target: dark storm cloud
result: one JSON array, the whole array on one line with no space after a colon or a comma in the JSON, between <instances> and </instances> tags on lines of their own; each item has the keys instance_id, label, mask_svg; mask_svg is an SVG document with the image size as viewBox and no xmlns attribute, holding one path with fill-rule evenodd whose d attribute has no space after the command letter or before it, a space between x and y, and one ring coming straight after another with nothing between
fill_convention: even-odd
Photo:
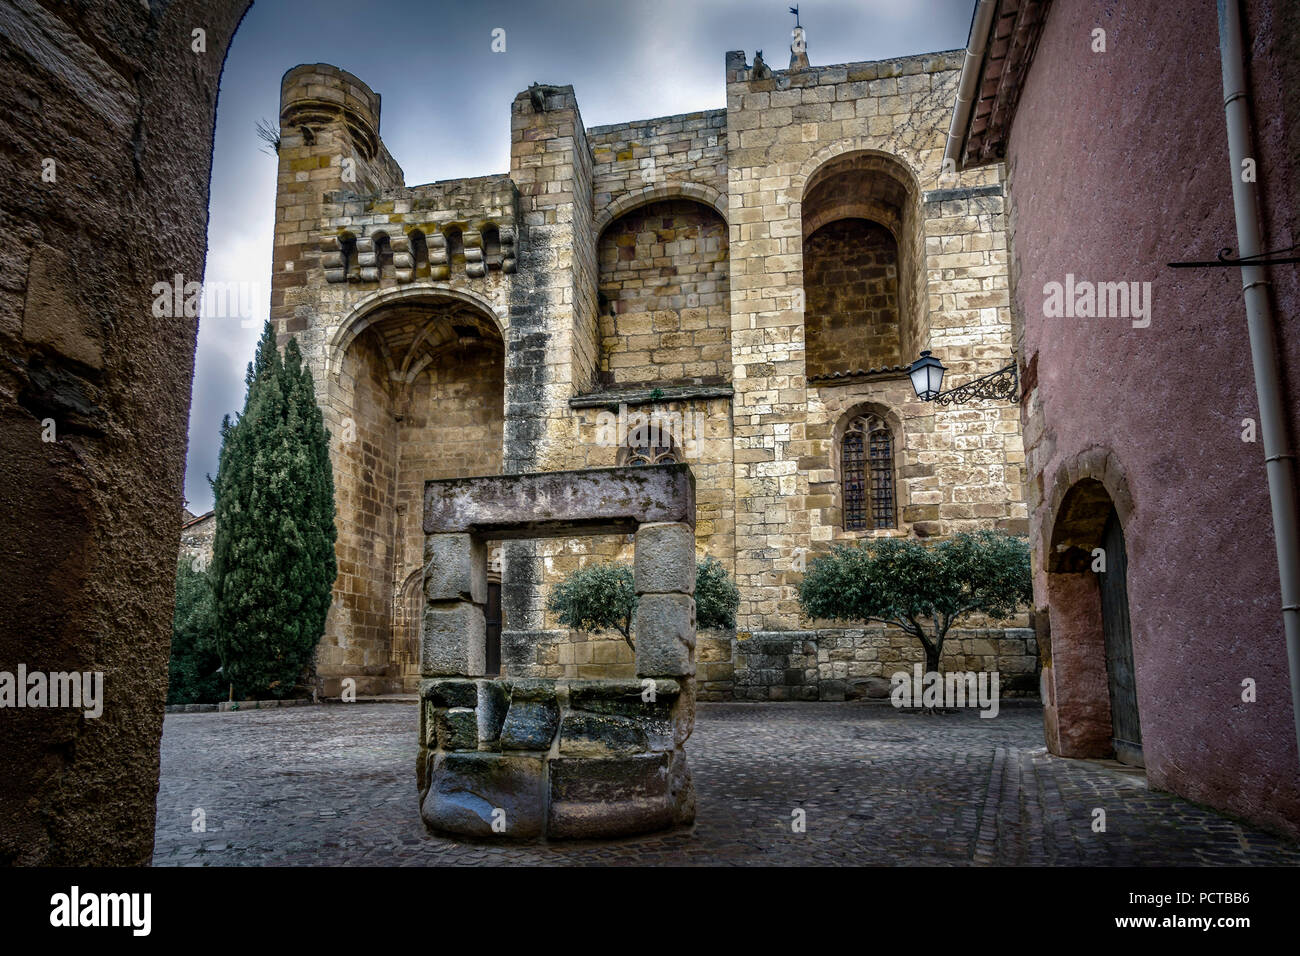
<instances>
[{"instance_id":1,"label":"dark storm cloud","mask_svg":"<svg viewBox=\"0 0 1300 956\"><path fill-rule=\"evenodd\" d=\"M792 21L786 0L659 0L655 2L504 2L500 0L449 3L312 0L256 0L230 47L218 105L206 282L255 282L259 291L250 317L203 318L199 334L185 491L191 510L199 513L212 507L206 474L215 473L221 417L243 406L245 368L268 310L277 163L253 132L257 120L277 118L280 78L299 63L327 62L352 72L382 95L382 136L412 185L443 179L503 172L509 168L509 106L515 94L533 82L574 85L585 124L593 126L725 106L724 55L728 50L763 51L769 65L785 67ZM878 59L960 47L966 43L973 0L820 0L799 5L813 64ZM491 52L492 30L506 30L506 53Z\"/></svg>"}]
</instances>

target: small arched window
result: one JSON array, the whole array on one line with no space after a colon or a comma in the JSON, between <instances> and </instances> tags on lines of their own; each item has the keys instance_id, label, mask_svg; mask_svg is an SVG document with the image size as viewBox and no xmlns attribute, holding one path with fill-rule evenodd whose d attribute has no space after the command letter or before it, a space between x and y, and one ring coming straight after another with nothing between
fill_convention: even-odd
<instances>
[{"instance_id":1,"label":"small arched window","mask_svg":"<svg viewBox=\"0 0 1300 956\"><path fill-rule=\"evenodd\" d=\"M375 233L373 238L378 273L380 278L391 277L395 275L393 252L389 236L385 233Z\"/></svg>"},{"instance_id":2,"label":"small arched window","mask_svg":"<svg viewBox=\"0 0 1300 956\"><path fill-rule=\"evenodd\" d=\"M841 482L844 529L853 531L896 528L896 512L892 434L887 424L876 415L864 415L853 420L845 430L841 443Z\"/></svg>"},{"instance_id":3,"label":"small arched window","mask_svg":"<svg viewBox=\"0 0 1300 956\"><path fill-rule=\"evenodd\" d=\"M676 449L671 446L648 446L634 448L630 447L623 449L623 460L621 464L632 465L663 464L678 463L679 459Z\"/></svg>"},{"instance_id":4,"label":"small arched window","mask_svg":"<svg viewBox=\"0 0 1300 956\"><path fill-rule=\"evenodd\" d=\"M463 235L460 227L452 226L445 230L447 261L452 273L465 273L466 262Z\"/></svg>"},{"instance_id":5,"label":"small arched window","mask_svg":"<svg viewBox=\"0 0 1300 956\"><path fill-rule=\"evenodd\" d=\"M356 237L349 233L344 233L339 236L339 246L345 275L349 281L358 281L360 277L360 268Z\"/></svg>"},{"instance_id":6,"label":"small arched window","mask_svg":"<svg viewBox=\"0 0 1300 956\"><path fill-rule=\"evenodd\" d=\"M427 240L423 231L415 228L409 235L409 241L412 258L413 267L417 275L427 276L429 267L429 260Z\"/></svg>"},{"instance_id":7,"label":"small arched window","mask_svg":"<svg viewBox=\"0 0 1300 956\"><path fill-rule=\"evenodd\" d=\"M488 269L500 269L502 265L502 253L499 229L494 225L488 225L482 229L481 234L482 238L484 263Z\"/></svg>"}]
</instances>

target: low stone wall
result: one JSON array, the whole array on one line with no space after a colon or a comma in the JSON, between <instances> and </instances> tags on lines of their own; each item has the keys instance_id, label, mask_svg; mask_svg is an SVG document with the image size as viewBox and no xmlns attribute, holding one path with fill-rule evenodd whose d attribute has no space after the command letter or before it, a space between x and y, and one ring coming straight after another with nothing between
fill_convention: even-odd
<instances>
[{"instance_id":1,"label":"low stone wall","mask_svg":"<svg viewBox=\"0 0 1300 956\"><path fill-rule=\"evenodd\" d=\"M741 632L735 637L730 654L730 693L726 695L725 667L700 664L700 700L812 700L837 701L888 696L888 680L897 671L911 672L916 663L924 664L924 652L918 640L894 628L879 628ZM1001 697L1037 697L1038 650L1032 628L1001 629L952 629L946 639L941 663L943 671L999 672ZM705 650L701 640L701 662ZM720 646L709 649L720 654Z\"/></svg>"},{"instance_id":2,"label":"low stone wall","mask_svg":"<svg viewBox=\"0 0 1300 956\"><path fill-rule=\"evenodd\" d=\"M202 703L170 704L165 707L166 713L226 712L314 705L318 702L311 699L272 699L262 700L228 701L217 703Z\"/></svg>"}]
</instances>

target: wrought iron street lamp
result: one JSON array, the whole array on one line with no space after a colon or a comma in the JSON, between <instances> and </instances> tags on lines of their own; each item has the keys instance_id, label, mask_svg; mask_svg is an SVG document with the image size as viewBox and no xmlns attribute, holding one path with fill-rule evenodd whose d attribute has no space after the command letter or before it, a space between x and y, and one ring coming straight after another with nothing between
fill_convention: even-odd
<instances>
[{"instance_id":1,"label":"wrought iron street lamp","mask_svg":"<svg viewBox=\"0 0 1300 956\"><path fill-rule=\"evenodd\" d=\"M928 350L924 350L916 361L909 367L909 375L916 395L923 401L933 401L940 405L962 404L975 400L987 400L1015 402L1019 400L1018 369L1014 359L1008 366L945 392L941 387L946 367Z\"/></svg>"}]
</instances>

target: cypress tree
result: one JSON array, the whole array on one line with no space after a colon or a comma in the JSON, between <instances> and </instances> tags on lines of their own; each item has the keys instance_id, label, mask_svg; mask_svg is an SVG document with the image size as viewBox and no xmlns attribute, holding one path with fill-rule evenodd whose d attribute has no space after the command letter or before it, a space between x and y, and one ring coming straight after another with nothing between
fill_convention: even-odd
<instances>
[{"instance_id":1,"label":"cypress tree","mask_svg":"<svg viewBox=\"0 0 1300 956\"><path fill-rule=\"evenodd\" d=\"M188 559L183 558L178 562L176 591L169 670L168 704L215 703L225 697L226 687L219 672L220 661L215 642L215 620L212 594L207 573L195 569Z\"/></svg>"},{"instance_id":2,"label":"cypress tree","mask_svg":"<svg viewBox=\"0 0 1300 956\"><path fill-rule=\"evenodd\" d=\"M244 410L235 422L223 421L218 473L213 485L217 523L212 568L219 645L226 674L237 697L283 697L292 694L313 666L316 646L323 632L336 571L333 487L328 441L309 370L303 366L296 340L289 341L283 361L268 321L246 376L247 392Z\"/></svg>"}]
</instances>

